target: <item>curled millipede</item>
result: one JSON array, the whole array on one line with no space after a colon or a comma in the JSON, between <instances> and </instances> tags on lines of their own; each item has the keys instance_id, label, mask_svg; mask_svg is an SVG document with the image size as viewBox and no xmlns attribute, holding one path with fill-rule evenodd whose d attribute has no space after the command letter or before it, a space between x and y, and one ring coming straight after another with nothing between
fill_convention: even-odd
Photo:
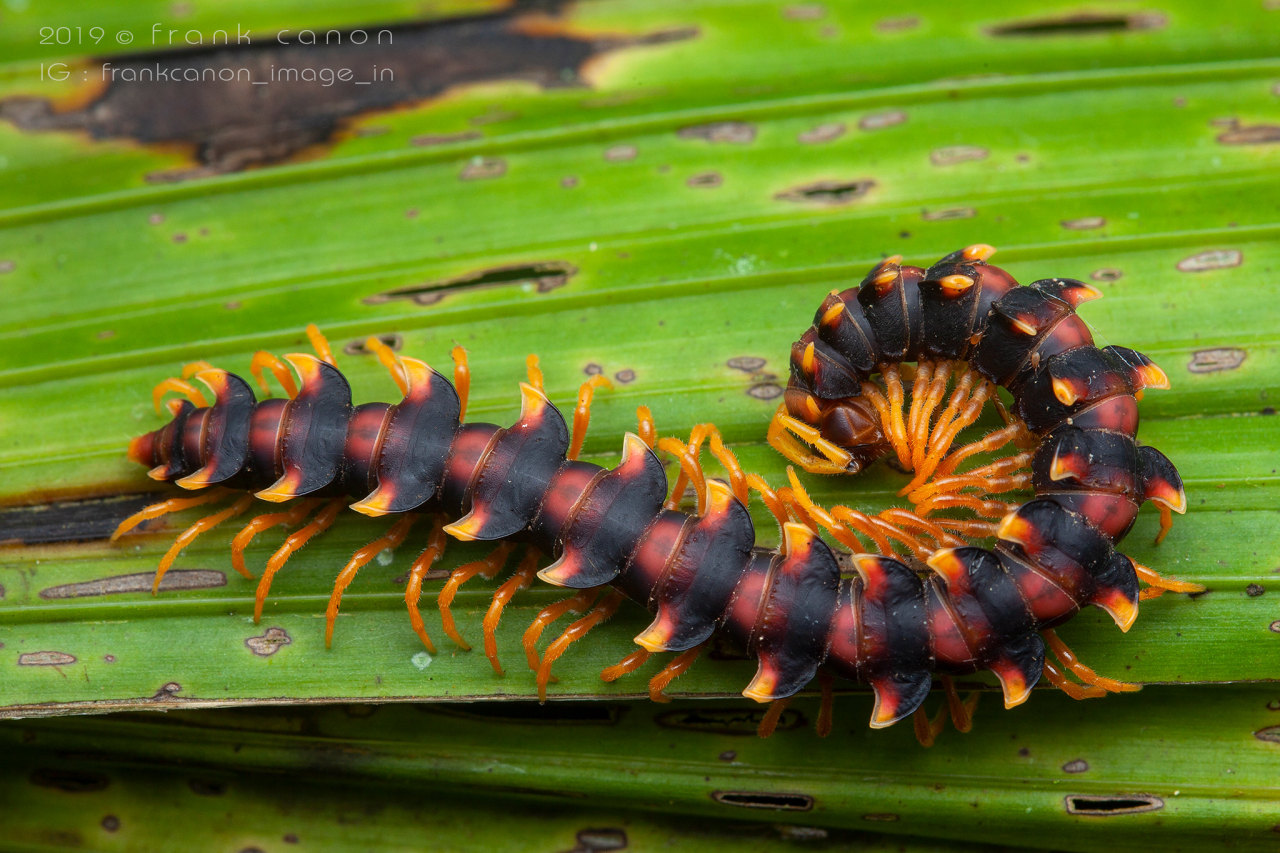
<instances>
[{"instance_id":1,"label":"curled millipede","mask_svg":"<svg viewBox=\"0 0 1280 853\"><path fill-rule=\"evenodd\" d=\"M541 371L530 357L519 420L509 427L464 421L470 374L464 351L454 348L454 383L419 360L397 355L375 337L367 341L404 393L401 402L352 405L351 389L316 328L307 329L318 355L288 354L301 385L278 358L259 352L250 368L265 391L267 369L276 375L290 397L259 401L242 378L199 361L155 388L155 400L172 390L188 398L170 402L171 422L132 441L128 454L154 477L201 493L152 505L121 523L116 538L147 519L242 492L238 500L186 529L160 562L155 585L193 538L249 508L252 496L293 506L254 518L232 541L232 565L248 578L243 552L256 533L278 524L300 525L268 561L258 587L254 618L259 617L273 576L297 548L332 524L342 508L396 519L386 533L356 553L336 577L325 637L331 639L341 597L359 569L384 548L400 545L418 519L435 518L426 548L411 566L405 599L413 630L434 651L418 608L424 577L450 537L497 543L492 555L454 570L439 596L445 633L465 648L449 606L467 579L498 574L515 545L528 546L518 568L496 591L484 623L486 655L501 674L494 633L506 602L536 578L580 592L545 609L525 633L524 648L544 697L553 661L628 598L648 606L656 617L635 639L641 648L601 674L610 681L638 668L654 652L679 653L649 684L653 698L690 665L717 630L758 659L758 669L743 695L772 705L761 731L777 720L785 700L819 677L825 701L819 729L830 729L831 675L868 683L876 694L871 726L886 727L919 709L937 673L944 677L952 716L963 729L972 703L961 703L947 676L990 668L1000 680L1008 707L1023 702L1043 672L1074 696L1128 688L1091 672L1048 630L1089 603L1105 608L1125 630L1136 615L1139 575L1156 589L1190 589L1136 565L1113 548L1147 498L1179 512L1186 505L1177 471L1160 452L1135 445L1137 391L1168 384L1157 367L1133 350L1094 347L1073 306L1097 293L1082 283L1052 278L1024 288L986 261L990 248L978 245L948 257L927 272L891 259L876 267L861 288L831 295L793 352L791 386L769 429L769 442L810 472L850 473L891 451L915 478L905 491L917 506L869 516L847 507L820 508L796 481L777 491L742 470L714 427L700 423L687 442L657 436L646 408L613 470L578 460L594 391L609 381L594 375L581 388L572 432L543 392ZM952 442L994 395L993 382L1011 391L1016 415L1006 428L952 452ZM779 549L758 548L746 501L755 490L783 528ZM976 487L1006 492L1031 484L1036 498L1018 507L971 493ZM1009 443L1030 449L1015 457L965 471L961 463ZM536 644L545 628L569 611L584 613L539 655ZM706 477L699 463L704 443L729 472L730 484ZM821 530L854 549L854 572L844 575ZM898 363L920 358L907 412ZM672 490L655 447L676 455L681 470ZM1084 685L1074 684L1045 660L1045 641ZM697 494L697 513L678 509L687 485ZM968 546L964 536L999 538L994 550ZM935 730L917 718L917 734L930 741ZM953 378L956 386L940 415L936 412ZM194 377L213 393L212 404L189 379ZM877 372L885 379L885 392L868 381Z\"/></svg>"}]
</instances>

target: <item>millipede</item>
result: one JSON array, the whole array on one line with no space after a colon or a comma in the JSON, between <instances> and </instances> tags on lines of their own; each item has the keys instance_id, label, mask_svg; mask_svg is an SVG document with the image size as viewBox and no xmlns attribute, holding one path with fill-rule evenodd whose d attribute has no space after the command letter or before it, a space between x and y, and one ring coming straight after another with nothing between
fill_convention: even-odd
<instances>
[{"instance_id":1,"label":"millipede","mask_svg":"<svg viewBox=\"0 0 1280 853\"><path fill-rule=\"evenodd\" d=\"M154 503L121 522L112 539L165 514L223 500L230 504L186 527L159 562L153 592L184 547L216 525L249 511L254 497L292 506L254 517L231 541L231 566L251 579L243 554L255 535L278 524L294 528L268 560L258 583L253 619L259 620L273 578L297 549L332 525L343 508L396 519L386 532L356 552L338 574L326 613L326 645L330 644L343 593L360 569L384 549L398 547L420 519L432 521L425 548L409 568L405 600L411 627L429 651L436 651L419 608L424 579L449 539L495 542L493 553L453 570L437 596L444 633L467 650L450 608L460 586L478 575L496 577L516 547L526 548L516 570L497 587L483 622L484 652L500 676L496 630L506 604L536 578L575 592L541 610L523 635L524 652L544 701L554 661L629 598L655 613L633 652L600 674L608 682L640 668L655 652L676 653L648 684L656 702L720 632L759 663L743 694L768 706L759 733L770 734L788 700L816 679L823 698L817 729L830 732L834 677L867 683L874 693L871 727L884 728L912 714L919 740L931 744L948 713L958 729L968 730L976 695L961 701L951 677L989 669L999 680L1006 708L1022 703L1042 676L1077 699L1138 688L1098 674L1078 660L1052 629L1092 603L1128 631L1141 598L1199 587L1165 578L1115 550L1147 499L1161 509L1161 539L1186 504L1181 477L1165 455L1135 440L1142 389L1168 387L1168 379L1149 358L1120 346L1098 348L1074 308L1101 293L1083 282L1055 277L1023 286L988 260L995 249L980 243L949 255L925 270L888 257L857 287L831 293L792 351L790 383L766 433L769 444L810 474L854 474L883 456L913 477L901 492L913 506L874 513L815 503L790 467L787 485L776 489L745 470L712 424L695 425L687 441L657 435L650 410L639 407L637 432L625 434L621 463L611 469L579 460L595 392L609 381L593 375L580 387L571 430L545 393L537 358L529 356L519 419L509 427L465 421L471 373L462 347L452 349L453 383L420 360L396 354L376 336L366 341L403 393L401 402L353 405L351 389L317 327L306 327L315 355L256 353L249 370L267 398L259 401L248 381L201 360L152 391L158 413L167 392L171 421L129 443L129 458L148 467L150 476L199 493ZM778 548L759 547L747 503L755 492L782 529ZM959 433L974 425L990 402L1005 425L956 448ZM946 706L931 720L920 708L937 674L946 690ZM571 611L582 615L539 653L544 630ZM727 482L707 476L701 462L704 444L727 472ZM672 488L657 449L674 455L679 467ZM853 553L843 562L820 535L824 533ZM271 397L266 374L274 374L287 396ZM693 513L680 509L689 488L697 501ZM1019 503L1003 499L1029 489L1032 499Z\"/></svg>"}]
</instances>

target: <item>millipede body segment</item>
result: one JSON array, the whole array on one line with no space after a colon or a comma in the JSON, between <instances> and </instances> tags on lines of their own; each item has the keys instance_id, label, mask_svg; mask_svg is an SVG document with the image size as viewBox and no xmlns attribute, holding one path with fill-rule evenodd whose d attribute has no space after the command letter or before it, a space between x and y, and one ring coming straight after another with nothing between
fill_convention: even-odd
<instances>
[{"instance_id":1,"label":"millipede body segment","mask_svg":"<svg viewBox=\"0 0 1280 853\"><path fill-rule=\"evenodd\" d=\"M160 386L188 394L165 427L133 440L128 454L158 478L191 489L222 487L277 502L300 499L296 511L259 516L235 540L237 569L248 537L274 523L296 523L328 499L314 521L291 536L267 567L264 585L290 552L348 503L363 514L404 519L358 555L339 576L329 614L331 630L342 588L379 547L402 541L413 516L442 515L427 552L414 563L408 599L417 632L429 644L415 605L422 574L443 547L442 531L458 539L527 544L555 559L536 575L551 584L587 591L613 587L578 633L607 617L621 592L656 614L636 640L643 650L605 673L610 678L635 668L651 652L681 652L662 684L681 671L714 632L721 629L760 662L744 694L760 702L789 698L825 670L874 687L873 727L888 726L920 707L934 675L992 669L1001 680L1008 706L1022 701L1041 675L1046 651L1040 633L1089 604L1101 605L1126 629L1136 614L1139 587L1133 562L1113 548L1147 498L1181 511L1184 502L1177 472L1160 453L1135 444L1137 390L1165 383L1159 369L1133 350L1094 347L1073 306L1097 292L1078 282L1050 278L1025 288L985 261L984 247L971 247L926 270L885 261L858 288L830 296L793 352L791 387L770 431L770 441L806 468L824 473L855 470L891 448L876 407L868 403L865 381L891 363L920 358L960 360L1011 392L1018 417L1039 440L1032 466L1035 498L1002 518L994 550L967 546L953 535L916 554L855 554L856 573L843 576L832 549L816 535L831 519L796 487L786 501L737 469L733 488L681 463L701 489L699 514L681 512L650 442L628 433L620 465L610 470L575 459L586 420L576 416L573 442L565 421L539 388L523 382L521 416L511 427L462 422L466 393L421 361L380 353L405 393L401 402L353 405L350 386L327 356L286 355L303 381L292 398L258 400L245 380L200 362L190 371L215 394L211 405L179 379ZM747 480L760 492L784 528L780 549L759 548L745 502ZM497 591L490 618L532 577L532 561ZM448 600L465 577L496 571L507 551L450 582ZM191 528L182 542L246 507L243 502ZM543 662L540 686L549 678L549 663L572 639L567 631ZM285 370L272 356L260 354L254 369ZM942 452L928 443L903 453L923 457ZM462 361L454 382L468 376Z\"/></svg>"}]
</instances>

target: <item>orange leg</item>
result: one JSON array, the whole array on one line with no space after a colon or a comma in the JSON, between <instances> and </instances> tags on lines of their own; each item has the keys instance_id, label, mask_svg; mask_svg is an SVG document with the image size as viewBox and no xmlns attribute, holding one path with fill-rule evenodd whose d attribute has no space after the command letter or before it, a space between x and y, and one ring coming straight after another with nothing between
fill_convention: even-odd
<instances>
[{"instance_id":1,"label":"orange leg","mask_svg":"<svg viewBox=\"0 0 1280 853\"><path fill-rule=\"evenodd\" d=\"M960 733L968 733L972 728L973 715L980 698L980 693L976 691L972 692L968 698L962 701L952 679L944 675L942 680L946 693L947 707L953 724Z\"/></svg>"},{"instance_id":2,"label":"orange leg","mask_svg":"<svg viewBox=\"0 0 1280 853\"><path fill-rule=\"evenodd\" d=\"M1043 672L1045 679L1073 699L1079 700L1095 698L1100 698L1107 695L1107 691L1099 687L1081 685L1067 679L1064 672L1057 667L1051 660L1046 659L1044 663Z\"/></svg>"},{"instance_id":3,"label":"orange leg","mask_svg":"<svg viewBox=\"0 0 1280 853\"><path fill-rule=\"evenodd\" d=\"M769 706L758 725L757 734L759 738L766 739L772 736L783 713L791 701L790 697L770 702Z\"/></svg>"},{"instance_id":4,"label":"orange leg","mask_svg":"<svg viewBox=\"0 0 1280 853\"><path fill-rule=\"evenodd\" d=\"M647 406L639 406L637 409L637 433L647 446L653 449L656 445L656 428L653 416L650 410Z\"/></svg>"},{"instance_id":5,"label":"orange leg","mask_svg":"<svg viewBox=\"0 0 1280 853\"><path fill-rule=\"evenodd\" d=\"M965 734L972 729L972 717L980 695L975 690L968 699L962 701L951 678L944 675L941 679L946 692L946 703L931 720L922 707L913 714L913 728L918 741L926 748L933 745L945 726L945 721L948 714L956 730Z\"/></svg>"},{"instance_id":6,"label":"orange leg","mask_svg":"<svg viewBox=\"0 0 1280 853\"><path fill-rule=\"evenodd\" d=\"M278 524L291 526L299 522L320 503L320 499L304 499L287 511L259 515L252 519L233 539L231 547L231 556L233 568L244 577L253 579L245 564L244 552L254 537L260 532Z\"/></svg>"},{"instance_id":7,"label":"orange leg","mask_svg":"<svg viewBox=\"0 0 1280 853\"><path fill-rule=\"evenodd\" d=\"M1166 591L1181 593L1191 593L1202 592L1206 589L1203 585L1189 582L1184 582L1165 578L1150 568L1134 562L1134 568L1139 580L1148 585L1142 592L1140 597L1145 599L1158 597Z\"/></svg>"},{"instance_id":8,"label":"orange leg","mask_svg":"<svg viewBox=\"0 0 1280 853\"><path fill-rule=\"evenodd\" d=\"M418 516L406 515L397 520L385 534L357 550L337 576L326 612L326 622L325 639L326 648L330 648L335 624L343 594L360 569L386 548L397 548L404 540Z\"/></svg>"},{"instance_id":9,"label":"orange leg","mask_svg":"<svg viewBox=\"0 0 1280 853\"><path fill-rule=\"evenodd\" d=\"M917 366L911 389L911 399L906 424L906 433L910 437L913 465L920 451L916 446L915 436L919 428L928 391L932 386L934 367L933 363L928 361L921 361Z\"/></svg>"},{"instance_id":10,"label":"orange leg","mask_svg":"<svg viewBox=\"0 0 1280 853\"><path fill-rule=\"evenodd\" d=\"M748 487L758 492L762 501L774 517L781 531L789 519L785 506L777 494L771 489L763 478L753 473L745 476Z\"/></svg>"},{"instance_id":11,"label":"orange leg","mask_svg":"<svg viewBox=\"0 0 1280 853\"><path fill-rule=\"evenodd\" d=\"M271 391L265 379L265 370L270 370L280 383L289 398L296 397L298 390L297 385L289 368L279 359L270 352L259 350L253 355L250 365L250 371L258 385L266 396L271 396Z\"/></svg>"},{"instance_id":12,"label":"orange leg","mask_svg":"<svg viewBox=\"0 0 1280 853\"><path fill-rule=\"evenodd\" d=\"M181 551L200 535L228 519L244 513L252 503L253 495L244 495L231 506L199 520L180 534L160 561L153 582L152 595L157 593L163 578Z\"/></svg>"},{"instance_id":13,"label":"orange leg","mask_svg":"<svg viewBox=\"0 0 1280 853\"><path fill-rule=\"evenodd\" d=\"M1066 670L1074 675L1087 686L1100 688L1107 692L1134 692L1141 689L1140 685L1119 681L1099 675L1092 669L1082 663L1078 658L1057 635L1055 631L1050 629L1042 632L1045 641Z\"/></svg>"},{"instance_id":14,"label":"orange leg","mask_svg":"<svg viewBox=\"0 0 1280 853\"><path fill-rule=\"evenodd\" d=\"M463 650L470 650L471 646L459 635L451 610L451 604L461 586L479 574L489 580L502 568L515 545L511 543L502 543L484 558L463 565L453 570L437 598L445 634Z\"/></svg>"},{"instance_id":15,"label":"orange leg","mask_svg":"<svg viewBox=\"0 0 1280 853\"><path fill-rule=\"evenodd\" d=\"M305 331L306 335L310 343L320 360L332 366L336 367L336 363L327 338L323 335L315 324L307 324Z\"/></svg>"},{"instance_id":16,"label":"orange leg","mask_svg":"<svg viewBox=\"0 0 1280 853\"><path fill-rule=\"evenodd\" d=\"M504 609L515 593L530 586L535 577L540 554L536 548L528 547L515 574L501 585L495 593L483 621L483 629L485 653L497 675L504 676L504 671L499 662L497 653L496 632Z\"/></svg>"},{"instance_id":17,"label":"orange leg","mask_svg":"<svg viewBox=\"0 0 1280 853\"><path fill-rule=\"evenodd\" d=\"M922 747L929 748L933 746L944 727L946 710L941 708L931 719L922 705L912 714L912 722L914 735Z\"/></svg>"},{"instance_id":18,"label":"orange leg","mask_svg":"<svg viewBox=\"0 0 1280 853\"><path fill-rule=\"evenodd\" d=\"M1028 454L1022 453L1003 458L963 473L939 477L912 490L907 497L914 503L918 503L935 494L960 491L966 488L976 488L989 494L1010 491L1031 486L1029 465L1032 457Z\"/></svg>"},{"instance_id":19,"label":"orange leg","mask_svg":"<svg viewBox=\"0 0 1280 853\"><path fill-rule=\"evenodd\" d=\"M921 531L935 540L940 547L963 547L966 543L960 538L949 533L939 525L931 520L923 518L908 510L899 508L891 508L880 513L879 517L888 523L896 523L900 529L907 528L913 528ZM925 558L937 548L929 548L913 537L914 541L923 549Z\"/></svg>"},{"instance_id":20,"label":"orange leg","mask_svg":"<svg viewBox=\"0 0 1280 853\"><path fill-rule=\"evenodd\" d=\"M528 382L530 385L539 391L545 393L544 382L544 377L539 365L539 360L536 354L529 354L526 359Z\"/></svg>"},{"instance_id":21,"label":"orange leg","mask_svg":"<svg viewBox=\"0 0 1280 853\"><path fill-rule=\"evenodd\" d=\"M880 365L880 373L887 387L890 418L888 435L903 467L909 469L911 465L910 453L903 414L905 395L898 366L894 364Z\"/></svg>"},{"instance_id":22,"label":"orange leg","mask_svg":"<svg viewBox=\"0 0 1280 853\"><path fill-rule=\"evenodd\" d=\"M681 470L674 483L671 494L665 505L666 509L673 510L678 508L686 488L691 482L697 498L697 514L702 515L705 511L705 476L700 463L700 455L701 445L706 436L704 423L693 426L688 445L673 437L661 438L658 443L659 448L677 457Z\"/></svg>"},{"instance_id":23,"label":"orange leg","mask_svg":"<svg viewBox=\"0 0 1280 853\"><path fill-rule=\"evenodd\" d=\"M451 357L454 363L454 385L460 401L460 410L459 421L464 420L466 414L469 394L470 380L470 373L466 350L458 344L451 349Z\"/></svg>"},{"instance_id":24,"label":"orange leg","mask_svg":"<svg viewBox=\"0 0 1280 853\"><path fill-rule=\"evenodd\" d=\"M592 628L611 617L616 611L624 597L621 592L613 591L603 597L589 613L569 625L560 636L548 646L537 669L536 680L540 702L545 702L547 686L551 679L551 668L554 662L565 653L571 644L583 638Z\"/></svg>"},{"instance_id":25,"label":"orange leg","mask_svg":"<svg viewBox=\"0 0 1280 853\"><path fill-rule=\"evenodd\" d=\"M429 535L427 546L412 564L406 585L405 600L412 628L430 653L435 655L436 649L426 631L419 604L423 582L432 565L442 556L448 541L448 537L443 530L445 523L442 517L437 518Z\"/></svg>"},{"instance_id":26,"label":"orange leg","mask_svg":"<svg viewBox=\"0 0 1280 853\"><path fill-rule=\"evenodd\" d=\"M853 458L850 453L822 437L818 429L788 414L784 405L779 407L771 419L767 433L767 441L777 452L809 473L824 474L836 474L851 473L848 467ZM808 442L822 455L814 454L805 448L801 441Z\"/></svg>"},{"instance_id":27,"label":"orange leg","mask_svg":"<svg viewBox=\"0 0 1280 853\"><path fill-rule=\"evenodd\" d=\"M958 519L942 517L938 517L931 519L940 526L968 539L977 539L994 537L998 527L997 523L974 519Z\"/></svg>"},{"instance_id":28,"label":"orange leg","mask_svg":"<svg viewBox=\"0 0 1280 853\"><path fill-rule=\"evenodd\" d=\"M944 459L935 470L939 477L950 476L964 460L973 455L996 450L1010 442L1019 444L1030 434L1022 423L1016 423L990 433L981 439L958 448ZM1029 460L1031 454L1024 454Z\"/></svg>"},{"instance_id":29,"label":"orange leg","mask_svg":"<svg viewBox=\"0 0 1280 853\"><path fill-rule=\"evenodd\" d=\"M651 701L663 703L669 702L670 698L664 692L673 680L686 672L706 647L707 643L705 642L680 654L651 679L649 683L649 692Z\"/></svg>"},{"instance_id":30,"label":"orange leg","mask_svg":"<svg viewBox=\"0 0 1280 853\"><path fill-rule=\"evenodd\" d=\"M600 374L592 376L580 386L577 405L574 412L572 439L567 455L567 459L576 460L581 451L590 421L590 409L595 389L602 386L612 388L612 384L608 378Z\"/></svg>"},{"instance_id":31,"label":"orange leg","mask_svg":"<svg viewBox=\"0 0 1280 853\"><path fill-rule=\"evenodd\" d=\"M917 432L913 434L913 463L922 463L927 450L928 437L936 410L946 392L949 384L954 362L946 361L937 367L928 389L922 416L918 425Z\"/></svg>"},{"instance_id":32,"label":"orange leg","mask_svg":"<svg viewBox=\"0 0 1280 853\"><path fill-rule=\"evenodd\" d=\"M229 494L228 489L216 488L202 494L188 498L171 498L148 506L130 516L120 523L109 537L113 542L146 520L158 518L167 514L223 499Z\"/></svg>"},{"instance_id":33,"label":"orange leg","mask_svg":"<svg viewBox=\"0 0 1280 853\"><path fill-rule=\"evenodd\" d=\"M834 679L832 675L824 669L819 669L818 678L821 691L821 704L816 724L816 732L819 737L825 738L831 733L833 725L833 708L834 694L833 685Z\"/></svg>"},{"instance_id":34,"label":"orange leg","mask_svg":"<svg viewBox=\"0 0 1280 853\"><path fill-rule=\"evenodd\" d=\"M637 648L626 656L618 663L605 668L601 673L601 681L612 682L634 671L644 665L652 654L649 650L642 648Z\"/></svg>"},{"instance_id":35,"label":"orange leg","mask_svg":"<svg viewBox=\"0 0 1280 853\"><path fill-rule=\"evenodd\" d=\"M200 372L206 370L214 370L218 369L208 361L198 360L184 365L181 371L181 379L188 379Z\"/></svg>"},{"instance_id":36,"label":"orange leg","mask_svg":"<svg viewBox=\"0 0 1280 853\"><path fill-rule=\"evenodd\" d=\"M195 385L180 379L170 377L157 384L153 390L153 402L156 413L161 415L162 411L161 404L164 394L170 391L182 394L188 398L195 405L200 408L207 408L210 404L202 392Z\"/></svg>"},{"instance_id":37,"label":"orange leg","mask_svg":"<svg viewBox=\"0 0 1280 853\"><path fill-rule=\"evenodd\" d=\"M977 420L987 399L993 394L993 386L985 380L973 393L956 418L945 426L940 423L938 428L931 434L929 443L930 449L922 465L917 471L917 478L927 479L939 465L958 434Z\"/></svg>"},{"instance_id":38,"label":"orange leg","mask_svg":"<svg viewBox=\"0 0 1280 853\"><path fill-rule=\"evenodd\" d=\"M343 499L336 499L329 502L309 524L289 535L285 541L269 559L256 591L254 613L254 623L258 624L274 576L294 553L311 539L329 528L345 505Z\"/></svg>"},{"instance_id":39,"label":"orange leg","mask_svg":"<svg viewBox=\"0 0 1280 853\"><path fill-rule=\"evenodd\" d=\"M725 469L729 476L732 493L746 506L749 501L749 490L746 480L746 476L736 456L724 443L720 432L712 425L708 423L709 446L713 455Z\"/></svg>"},{"instance_id":40,"label":"orange leg","mask_svg":"<svg viewBox=\"0 0 1280 853\"><path fill-rule=\"evenodd\" d=\"M891 525L844 506L836 506L829 512L814 502L799 482L793 469L789 466L788 475L791 486L787 491L791 499L791 505L797 510L797 514L809 519L815 525L825 529L842 544L856 552L866 550L854 533L860 534L875 542L882 553L888 554L893 552L886 535L886 528L894 534L899 532Z\"/></svg>"},{"instance_id":41,"label":"orange leg","mask_svg":"<svg viewBox=\"0 0 1280 853\"><path fill-rule=\"evenodd\" d=\"M375 336L369 336L364 343L365 348L375 354L381 363L388 371L402 394L408 394L409 390L408 380L404 370L398 361L391 347Z\"/></svg>"},{"instance_id":42,"label":"orange leg","mask_svg":"<svg viewBox=\"0 0 1280 853\"><path fill-rule=\"evenodd\" d=\"M930 437L934 436L955 420L964 404L970 399L974 385L979 379L979 375L969 369L965 369L960 375L942 412L938 415L930 432ZM931 443L926 441L927 445Z\"/></svg>"},{"instance_id":43,"label":"orange leg","mask_svg":"<svg viewBox=\"0 0 1280 853\"><path fill-rule=\"evenodd\" d=\"M940 495L920 503L916 508L917 514L924 516L938 509L955 508L961 507L972 510L977 514L989 518L1000 518L1017 508L1018 504L992 500L983 500L975 496L967 495Z\"/></svg>"},{"instance_id":44,"label":"orange leg","mask_svg":"<svg viewBox=\"0 0 1280 853\"><path fill-rule=\"evenodd\" d=\"M536 672L540 664L536 646L538 640L546 627L568 612L580 613L591 606L599 591L593 588L583 590L574 596L560 600L544 608L535 618L523 635L523 644L530 669Z\"/></svg>"},{"instance_id":45,"label":"orange leg","mask_svg":"<svg viewBox=\"0 0 1280 853\"><path fill-rule=\"evenodd\" d=\"M1160 530L1155 539L1153 544L1160 545L1172 527L1172 510L1168 507L1158 503L1157 507L1160 514Z\"/></svg>"}]
</instances>

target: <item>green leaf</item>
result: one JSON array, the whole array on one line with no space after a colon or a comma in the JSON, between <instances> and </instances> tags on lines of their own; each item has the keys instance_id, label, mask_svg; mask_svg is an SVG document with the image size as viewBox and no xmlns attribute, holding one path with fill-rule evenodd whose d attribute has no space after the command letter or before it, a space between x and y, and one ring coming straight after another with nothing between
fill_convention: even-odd
<instances>
[{"instance_id":1,"label":"green leaf","mask_svg":"<svg viewBox=\"0 0 1280 853\"><path fill-rule=\"evenodd\" d=\"M333 649L324 649L322 616L338 568L388 525L347 514L277 576L260 625L251 620L255 584L230 572L231 523L188 547L158 597L148 595L150 572L195 510L112 544L104 536L142 502L170 494L124 457L129 439L164 423L151 409L150 388L198 358L244 374L254 350L305 350L304 324L315 322L329 335L360 402L397 396L384 370L357 346L370 334L393 336L401 352L445 367L453 344L468 348L474 377L468 419L510 424L527 353L540 354L550 396L567 411L585 375L602 370L616 387L597 394L584 459L613 465L638 404L652 409L661 434L684 436L696 422L714 421L747 468L783 485L787 465L763 440L787 377L789 349L828 290L851 286L884 254L923 264L973 241L1000 246L996 261L1024 282L1060 275L1093 282L1107 297L1082 309L1098 340L1146 351L1170 374L1172 389L1146 395L1140 439L1165 451L1184 474L1191 509L1155 548L1156 514L1146 509L1123 548L1138 561L1210 591L1149 601L1127 635L1090 611L1060 633L1098 672L1142 684L1204 683L1049 712L984 713L979 725L987 747L1014 730L1052 741L1061 726L1087 725L1100 742L1122 742L1165 702L1217 733L1230 706L1262 695L1226 683L1276 680L1280 630L1275 604L1280 314L1270 282L1280 261L1273 10L1255 2L1214 6L1171 0L1157 11L1126 1L1086 15L1069 3L1004 3L980 19L953 3L918 3L890 15L860 5L583 3L542 16L475 3L442 4L430 11L514 40L513 55L553 57L525 76L487 65L447 90L339 115L328 138L241 169L229 158L199 160L209 127L160 145L133 138L83 106L102 96L99 56L130 62L116 47L37 45L39 27L67 24L70 6L30 6L0 40L0 168L0 523L16 540L0 551L0 716L197 706L535 697L519 640L534 613L563 594L540 584L514 599L497 636L505 677L442 636L432 579L422 605L438 654L428 655L406 623L403 578L429 527L363 569L343 598ZM610 685L597 672L627 654L649 615L631 604L557 662L553 698L640 697L661 661ZM418 7L243 9L242 23L264 31L402 21ZM805 478L816 500L874 511L893 505L904 477L881 465L857 478ZM703 661L671 688L687 696L733 697L749 680L751 662ZM475 645L497 580L474 580L453 604L461 633ZM114 8L100 25L142 39L170 4ZM915 762L904 726L884 739L855 740L870 761ZM270 530L248 552L255 575L284 535ZM956 773L982 752L974 746L924 773ZM57 60L98 75L55 80L40 63ZM1226 760L1270 746L1221 736ZM1220 812L1219 791L1186 808L1189 820ZM484 549L451 544L443 569L477 558ZM189 26L205 35L235 20L200 13ZM1150 767L1153 740L1112 765ZM761 545L778 541L769 515L755 506ZM62 130L32 119L46 98ZM1039 690L1031 708L1067 707ZM994 767L993 781L1023 784Z\"/></svg>"}]
</instances>

